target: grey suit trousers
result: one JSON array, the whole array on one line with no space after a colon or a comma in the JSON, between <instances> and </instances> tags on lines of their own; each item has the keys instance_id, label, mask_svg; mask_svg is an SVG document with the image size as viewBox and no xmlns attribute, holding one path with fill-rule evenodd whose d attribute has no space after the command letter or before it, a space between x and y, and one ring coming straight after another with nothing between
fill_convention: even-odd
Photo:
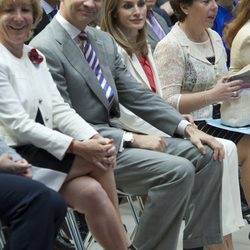
<instances>
[{"instance_id":1,"label":"grey suit trousers","mask_svg":"<svg viewBox=\"0 0 250 250\"><path fill-rule=\"evenodd\" d=\"M220 243L222 241L221 226L221 206L220 197L221 193L222 163L218 161L213 161L213 153L211 149L206 146L206 155L201 155L197 149L190 141L176 138L167 138L168 147L166 153L145 150L133 148L128 148L118 154L115 172L117 187L130 194L143 195L148 196L135 239L133 244L141 250L175 250L177 247L178 236L182 220L185 219L186 226L184 233L184 248L193 248L210 244Z\"/></svg>"}]
</instances>

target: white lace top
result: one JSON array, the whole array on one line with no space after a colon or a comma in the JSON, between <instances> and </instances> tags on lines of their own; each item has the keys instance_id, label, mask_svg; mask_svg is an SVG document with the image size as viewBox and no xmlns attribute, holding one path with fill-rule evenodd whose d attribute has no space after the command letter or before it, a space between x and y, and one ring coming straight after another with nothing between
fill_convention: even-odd
<instances>
[{"instance_id":1,"label":"white lace top","mask_svg":"<svg viewBox=\"0 0 250 250\"><path fill-rule=\"evenodd\" d=\"M172 29L163 40L160 41L157 46L154 53L155 61L162 86L163 98L176 108L179 110L179 103L182 93L201 92L209 89L213 87L221 77L227 73L226 62L226 53L220 37L217 33L210 29L207 30L210 40L207 42L199 44L190 41L182 29L180 28L177 22ZM212 104L190 113L194 116L194 120L200 120L212 117ZM211 55L211 43L213 48L215 59L215 65L212 64L205 58Z\"/></svg>"}]
</instances>

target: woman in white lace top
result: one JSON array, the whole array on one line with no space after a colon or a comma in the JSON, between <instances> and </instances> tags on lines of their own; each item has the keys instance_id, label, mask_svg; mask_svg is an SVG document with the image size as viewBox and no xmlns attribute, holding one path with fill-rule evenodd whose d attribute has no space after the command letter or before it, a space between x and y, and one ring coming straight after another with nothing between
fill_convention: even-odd
<instances>
[{"instance_id":1,"label":"woman in white lace top","mask_svg":"<svg viewBox=\"0 0 250 250\"><path fill-rule=\"evenodd\" d=\"M218 7L215 0L170 0L171 5L179 21L175 25L170 32L157 46L154 55L162 87L163 98L175 107L182 113L189 113L193 115L198 127L202 130L215 136L225 138L233 141L237 144L239 161L241 168L245 173L250 171L250 152L245 145L250 142L249 137L208 126L204 120L213 117L216 112L216 104L224 101L237 99L240 88L240 81L233 81L225 84L223 77L227 75L226 60L226 54L220 36L215 32L210 29L216 16ZM224 235L229 234L241 226L242 220L238 216L238 221L234 221L235 228L231 227L223 228ZM229 235L225 244L223 249L233 249L232 242ZM244 186L244 191L250 202L250 182L248 186ZM222 205L223 217L228 212ZM242 179L248 178L249 174L243 174ZM241 204L238 203L237 210ZM219 249L210 247L209 249Z\"/></svg>"}]
</instances>

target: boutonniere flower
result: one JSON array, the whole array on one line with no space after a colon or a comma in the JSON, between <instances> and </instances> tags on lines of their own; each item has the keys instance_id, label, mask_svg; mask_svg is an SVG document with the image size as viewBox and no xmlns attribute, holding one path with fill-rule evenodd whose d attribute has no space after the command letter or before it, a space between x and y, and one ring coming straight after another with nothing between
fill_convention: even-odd
<instances>
[{"instance_id":1,"label":"boutonniere flower","mask_svg":"<svg viewBox=\"0 0 250 250\"><path fill-rule=\"evenodd\" d=\"M40 64L43 60L43 57L39 54L37 50L33 48L33 49L30 50L28 54L28 56L32 63L36 65Z\"/></svg>"}]
</instances>

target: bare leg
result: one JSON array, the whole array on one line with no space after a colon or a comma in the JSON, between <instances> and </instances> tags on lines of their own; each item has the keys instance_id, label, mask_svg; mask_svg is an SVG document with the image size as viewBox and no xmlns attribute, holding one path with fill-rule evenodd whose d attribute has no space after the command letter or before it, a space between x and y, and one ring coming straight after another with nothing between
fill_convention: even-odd
<instances>
[{"instance_id":1,"label":"bare leg","mask_svg":"<svg viewBox=\"0 0 250 250\"><path fill-rule=\"evenodd\" d=\"M232 239L232 235L230 234L225 236L224 237L224 243L220 244L212 245L207 246L206 249L209 250L234 250L233 245Z\"/></svg>"},{"instance_id":2,"label":"bare leg","mask_svg":"<svg viewBox=\"0 0 250 250\"><path fill-rule=\"evenodd\" d=\"M250 146L249 148L250 142L250 136L245 135L240 141L239 141L237 145L240 168L241 184L247 201L249 208L250 206Z\"/></svg>"},{"instance_id":3,"label":"bare leg","mask_svg":"<svg viewBox=\"0 0 250 250\"><path fill-rule=\"evenodd\" d=\"M128 244L126 240L126 236L118 214L116 205L112 204L115 200L117 205L117 202L115 184L113 176L113 169L103 171L91 166L80 157L76 157L70 172L60 191L64 197L67 203L81 213L84 213L89 227L96 240L101 244L104 249L109 250L123 250L127 249Z\"/></svg>"},{"instance_id":4,"label":"bare leg","mask_svg":"<svg viewBox=\"0 0 250 250\"><path fill-rule=\"evenodd\" d=\"M106 177L105 181L103 181L103 179L100 175L100 173L93 173L91 176L95 179L99 181L109 197L115 209L121 224L122 224L120 212L118 200L117 193L116 189L114 189L115 181L114 175L112 174L108 174ZM128 243L126 244L129 245L131 244L126 234L125 229L124 230L124 234Z\"/></svg>"}]
</instances>

